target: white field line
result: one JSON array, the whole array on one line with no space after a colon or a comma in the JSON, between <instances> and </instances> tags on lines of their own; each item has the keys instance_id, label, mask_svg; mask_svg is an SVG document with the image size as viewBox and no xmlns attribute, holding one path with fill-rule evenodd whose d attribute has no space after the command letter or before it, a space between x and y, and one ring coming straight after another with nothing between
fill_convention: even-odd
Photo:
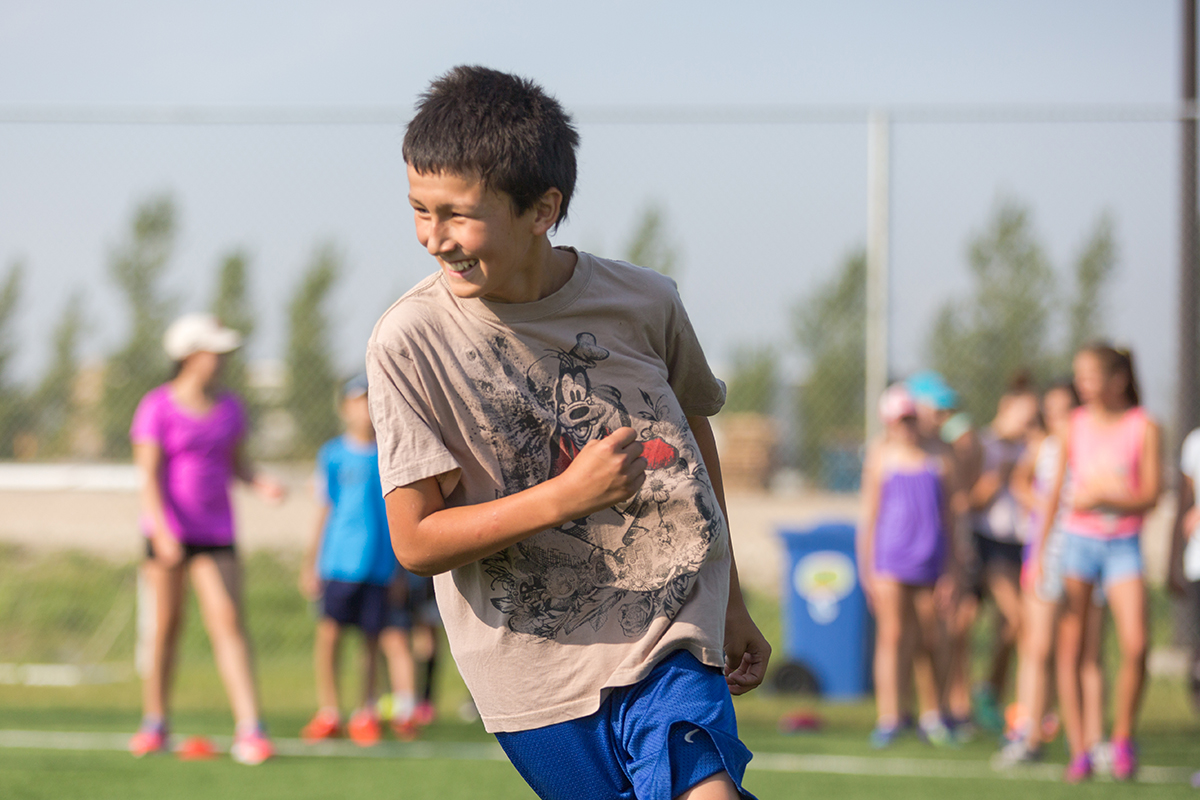
<instances>
[{"instance_id":1,"label":"white field line","mask_svg":"<svg viewBox=\"0 0 1200 800\"><path fill-rule=\"evenodd\" d=\"M1001 771L993 770L986 761L931 759L913 759L828 755L813 755L758 752L747 769L764 771L804 773L827 773L866 776L897 777L927 777L973 779L999 779L1061 782L1064 766L1055 764L1038 764ZM1140 766L1136 782L1159 784L1188 783L1192 771L1186 768Z\"/></svg>"},{"instance_id":2,"label":"white field line","mask_svg":"<svg viewBox=\"0 0 1200 800\"><path fill-rule=\"evenodd\" d=\"M986 762L942 759L918 759L758 752L749 766L748 770L793 773L817 773L880 777L1029 780L1059 782L1062 778L1063 766L1044 764L1000 772L992 770ZM314 744L291 738L273 740L278 754L282 756L468 760L473 761L508 761L502 749L494 743L408 742L382 742L372 747L360 747L348 741L327 741ZM126 751L129 738L127 733L0 730L0 748L12 748L93 751ZM1152 784L1188 784L1192 771L1186 768L1151 766L1141 766L1136 782ZM220 752L227 752L231 742L230 736L210 737ZM177 744L187 738L185 734L172 734Z\"/></svg>"}]
</instances>

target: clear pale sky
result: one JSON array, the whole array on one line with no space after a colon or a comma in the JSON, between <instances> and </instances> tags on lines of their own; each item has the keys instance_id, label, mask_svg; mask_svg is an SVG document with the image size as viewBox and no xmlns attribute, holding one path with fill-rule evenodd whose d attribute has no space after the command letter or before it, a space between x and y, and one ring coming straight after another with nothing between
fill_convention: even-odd
<instances>
[{"instance_id":1,"label":"clear pale sky","mask_svg":"<svg viewBox=\"0 0 1200 800\"><path fill-rule=\"evenodd\" d=\"M773 343L789 352L791 309L866 237L866 133L863 125L618 125L590 122L604 106L784 104L889 108L925 104L1170 104L1179 92L1179 4L1170 0L957 2L581 3L208 2L203 4L0 0L0 113L22 106L390 106L407 111L429 79L460 63L478 63L534 77L581 119L580 180L570 219L555 240L619 257L645 204L661 204L682 260L681 291L712 360L726 362L737 345ZM92 325L86 352L94 357L116 346L124 332L122 308L106 277L108 254L122 240L138 200L170 191L181 211L181 232L169 282L184 311L207 306L220 256L236 247L251 253L254 303L263 320L251 354L271 358L282 353L283 308L315 245L330 240L341 248L348 268L333 302L339 359L350 370L378 313L435 265L413 238L400 150L401 126L260 127L0 124L0 270L20 259L29 272L19 325L21 375L41 370L49 333L72 287L84 289ZM1151 407L1170 411L1175 309L1177 136L1174 124L904 124L894 128L892 205L893 363L898 372L918 367L934 310L967 290L966 245L1004 196L1027 203L1055 266L1065 271L1102 211L1113 213L1120 250L1119 272L1108 299L1110 333L1136 346Z\"/></svg>"}]
</instances>

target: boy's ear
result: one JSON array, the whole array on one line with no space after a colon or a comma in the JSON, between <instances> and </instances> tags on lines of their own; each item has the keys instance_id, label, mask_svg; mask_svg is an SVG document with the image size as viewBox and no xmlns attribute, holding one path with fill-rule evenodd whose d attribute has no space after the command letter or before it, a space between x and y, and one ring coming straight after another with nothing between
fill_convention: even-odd
<instances>
[{"instance_id":1,"label":"boy's ear","mask_svg":"<svg viewBox=\"0 0 1200 800\"><path fill-rule=\"evenodd\" d=\"M558 221L563 197L560 190L552 187L543 194L535 203L532 209L534 213L533 232L537 235L547 234Z\"/></svg>"}]
</instances>

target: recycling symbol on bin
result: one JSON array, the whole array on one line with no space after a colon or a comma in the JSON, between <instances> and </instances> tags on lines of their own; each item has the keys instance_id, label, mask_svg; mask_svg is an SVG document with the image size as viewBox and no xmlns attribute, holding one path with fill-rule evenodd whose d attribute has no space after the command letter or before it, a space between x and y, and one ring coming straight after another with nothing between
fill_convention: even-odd
<instances>
[{"instance_id":1,"label":"recycling symbol on bin","mask_svg":"<svg viewBox=\"0 0 1200 800\"><path fill-rule=\"evenodd\" d=\"M809 613L814 622L821 625L829 625L839 616L839 602L848 596L855 587L857 579L854 563L846 554L836 551L819 551L802 558L795 566L792 577L794 588L798 596L806 600Z\"/></svg>"}]
</instances>

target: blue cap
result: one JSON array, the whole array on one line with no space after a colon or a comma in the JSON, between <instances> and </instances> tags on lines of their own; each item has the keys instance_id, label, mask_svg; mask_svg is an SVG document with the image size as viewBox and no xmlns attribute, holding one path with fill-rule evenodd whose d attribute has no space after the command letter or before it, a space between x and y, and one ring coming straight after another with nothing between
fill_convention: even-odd
<instances>
[{"instance_id":1,"label":"blue cap","mask_svg":"<svg viewBox=\"0 0 1200 800\"><path fill-rule=\"evenodd\" d=\"M342 388L342 394L344 399L348 399L358 397L366 394L368 390L368 383L366 373L360 373L346 381Z\"/></svg>"},{"instance_id":2,"label":"blue cap","mask_svg":"<svg viewBox=\"0 0 1200 800\"><path fill-rule=\"evenodd\" d=\"M958 394L945 381L939 373L928 369L910 377L906 382L907 387L915 402L941 410L952 410L958 407Z\"/></svg>"}]
</instances>

